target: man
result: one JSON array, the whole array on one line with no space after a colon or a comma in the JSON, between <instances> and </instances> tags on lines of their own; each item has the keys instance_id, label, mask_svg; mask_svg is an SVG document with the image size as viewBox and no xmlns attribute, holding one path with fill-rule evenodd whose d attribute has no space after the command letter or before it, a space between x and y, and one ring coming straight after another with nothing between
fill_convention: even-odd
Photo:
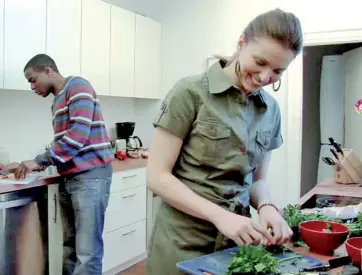
<instances>
[{"instance_id":1,"label":"man","mask_svg":"<svg viewBox=\"0 0 362 275\"><path fill-rule=\"evenodd\" d=\"M63 274L100 275L102 271L103 245L102 235L104 224L104 215L108 203L112 174L112 164L113 156L102 113L96 93L88 81L80 77L63 77L59 72L55 62L52 58L44 54L38 54L28 61L24 69L25 76L36 94L45 98L51 94L55 96L52 107L54 135L54 141L46 153L39 155L34 160L22 162L15 172L16 179L23 179L29 171L41 170L50 165L55 165L60 175L64 177L64 184L60 184L60 201L64 218L63 223L65 232L64 247Z\"/></svg>"}]
</instances>

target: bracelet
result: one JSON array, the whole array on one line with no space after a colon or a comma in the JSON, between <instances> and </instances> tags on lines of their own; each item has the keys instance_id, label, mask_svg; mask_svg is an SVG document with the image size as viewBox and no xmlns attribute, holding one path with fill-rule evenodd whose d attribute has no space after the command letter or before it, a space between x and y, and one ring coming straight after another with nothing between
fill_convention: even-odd
<instances>
[{"instance_id":1,"label":"bracelet","mask_svg":"<svg viewBox=\"0 0 362 275\"><path fill-rule=\"evenodd\" d=\"M274 204L270 203L264 203L262 204L258 207L257 211L258 215L260 211L263 207L267 206L271 206L274 207L279 213L279 210Z\"/></svg>"}]
</instances>

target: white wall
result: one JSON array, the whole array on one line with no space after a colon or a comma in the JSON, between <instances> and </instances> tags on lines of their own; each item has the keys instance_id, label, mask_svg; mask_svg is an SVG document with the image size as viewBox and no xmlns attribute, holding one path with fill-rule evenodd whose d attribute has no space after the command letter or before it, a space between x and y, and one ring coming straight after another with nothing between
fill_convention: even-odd
<instances>
[{"instance_id":1,"label":"white wall","mask_svg":"<svg viewBox=\"0 0 362 275\"><path fill-rule=\"evenodd\" d=\"M122 8L145 16L151 18L155 20L160 21L162 20L162 10L161 1L163 0L101 0L103 1Z\"/></svg>"},{"instance_id":2,"label":"white wall","mask_svg":"<svg viewBox=\"0 0 362 275\"><path fill-rule=\"evenodd\" d=\"M45 145L51 141L53 136L53 131L51 121L51 107L53 96L45 99L40 97L29 91L0 90L0 123L1 127L0 144L8 147L11 161L20 161L34 158L39 153L43 152ZM114 122L131 121L136 122L135 135L138 135L145 144L145 147L149 145L151 134L153 130L152 124L152 120L160 101L154 100L138 99L109 97L101 96L100 99L107 128L110 136L114 137Z\"/></svg>"},{"instance_id":3,"label":"white wall","mask_svg":"<svg viewBox=\"0 0 362 275\"><path fill-rule=\"evenodd\" d=\"M277 7L293 12L300 18L304 31L310 32L347 29L362 27L362 23L357 5L358 0L345 0L342 5L331 5L330 1L324 0L315 1L309 0L303 2L294 0L275 0L271 1L259 0L250 1L242 0L162 0L163 16L163 42L162 46L163 54L163 92L167 93L171 86L182 76L203 72L206 66L206 57L215 53L226 54L232 54L236 47L237 40L243 29L250 20L258 14ZM272 195L278 205L282 206L288 203L296 203L300 193L300 183L289 182L288 169L288 161L287 156L293 156L293 150L299 150L299 148L288 148L288 143L296 137L291 134L295 131L288 130L291 136L287 136L287 126L293 124L288 122L288 101L291 97L287 94L294 91L288 91L282 86L281 90L275 95L280 104L282 115L282 124L284 135L284 146L274 153L269 174ZM301 95L295 95L296 99ZM296 152L297 157L300 152Z\"/></svg>"}]
</instances>

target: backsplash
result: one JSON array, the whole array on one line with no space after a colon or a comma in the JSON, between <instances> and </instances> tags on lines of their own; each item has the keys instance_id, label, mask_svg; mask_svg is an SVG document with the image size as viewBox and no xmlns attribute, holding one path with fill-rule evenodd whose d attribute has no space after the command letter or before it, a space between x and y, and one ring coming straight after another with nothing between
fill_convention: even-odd
<instances>
[{"instance_id":1,"label":"backsplash","mask_svg":"<svg viewBox=\"0 0 362 275\"><path fill-rule=\"evenodd\" d=\"M53 131L51 123L51 107L53 96L44 99L36 95L30 91L0 90L0 123L1 127L0 134L0 146L6 146L10 154L10 161L19 161L33 159L37 154L42 153L45 149L45 145L50 143L53 137ZM153 129L152 122L159 107L160 100L139 99L131 98L111 97L99 96L100 102L108 132L111 138L115 137L114 128L114 122L131 121L137 122L134 135L139 136L145 147L149 146L152 136Z\"/></svg>"}]
</instances>

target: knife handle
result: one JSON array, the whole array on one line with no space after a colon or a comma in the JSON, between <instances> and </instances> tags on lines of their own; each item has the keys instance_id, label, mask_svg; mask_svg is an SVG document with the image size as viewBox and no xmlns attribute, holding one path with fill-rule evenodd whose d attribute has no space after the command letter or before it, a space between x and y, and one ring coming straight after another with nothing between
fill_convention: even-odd
<instances>
[{"instance_id":1,"label":"knife handle","mask_svg":"<svg viewBox=\"0 0 362 275\"><path fill-rule=\"evenodd\" d=\"M339 160L339 158L336 152L336 151L331 148L330 150L334 157L338 160Z\"/></svg>"}]
</instances>

